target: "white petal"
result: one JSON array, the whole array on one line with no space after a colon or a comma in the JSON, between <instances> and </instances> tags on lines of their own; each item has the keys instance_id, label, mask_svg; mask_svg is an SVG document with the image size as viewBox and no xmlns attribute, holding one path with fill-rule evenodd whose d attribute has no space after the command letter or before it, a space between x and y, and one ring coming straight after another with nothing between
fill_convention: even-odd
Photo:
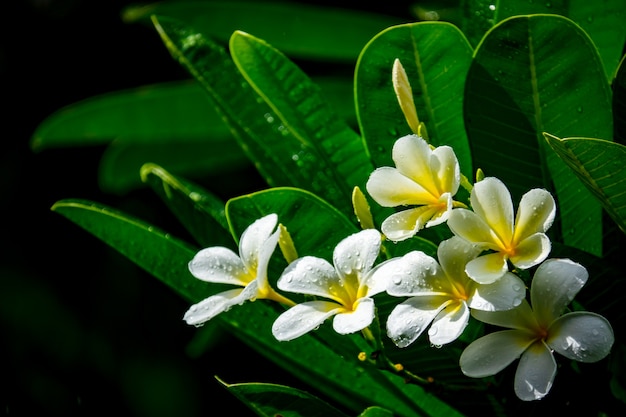
<instances>
[{"instance_id":1,"label":"white petal","mask_svg":"<svg viewBox=\"0 0 626 417\"><path fill-rule=\"evenodd\" d=\"M489 249L499 250L501 243L488 224L479 216L471 210L460 208L452 209L448 219L447 224L453 233L469 242L476 244Z\"/></svg>"},{"instance_id":2,"label":"white petal","mask_svg":"<svg viewBox=\"0 0 626 417\"><path fill-rule=\"evenodd\" d=\"M431 169L438 184L438 189L443 192L448 192L453 196L458 190L460 182L460 167L456 156L452 148L448 146L440 146L432 151L431 164Z\"/></svg>"},{"instance_id":3,"label":"white petal","mask_svg":"<svg viewBox=\"0 0 626 417\"><path fill-rule=\"evenodd\" d=\"M387 319L387 334L397 346L402 348L407 346L414 342L427 327L436 316L446 305L449 299L442 296L420 296L410 298L394 308Z\"/></svg>"},{"instance_id":4,"label":"white petal","mask_svg":"<svg viewBox=\"0 0 626 417\"><path fill-rule=\"evenodd\" d=\"M515 266L521 269L527 269L544 261L548 256L551 249L551 243L549 238L543 233L536 233L519 242L515 248L515 254L509 258Z\"/></svg>"},{"instance_id":5,"label":"white petal","mask_svg":"<svg viewBox=\"0 0 626 417\"><path fill-rule=\"evenodd\" d=\"M428 332L430 343L437 346L445 345L454 341L461 335L468 323L470 314L466 303L462 301L457 301L449 304L442 310L434 320Z\"/></svg>"},{"instance_id":6,"label":"white petal","mask_svg":"<svg viewBox=\"0 0 626 417\"><path fill-rule=\"evenodd\" d=\"M442 269L444 270L447 276L457 279L466 276L465 267L467 263L478 256L481 251L480 247L465 240L459 237L455 236L442 242L438 245L437 256Z\"/></svg>"},{"instance_id":7,"label":"white petal","mask_svg":"<svg viewBox=\"0 0 626 417\"><path fill-rule=\"evenodd\" d=\"M439 207L435 206L422 206L405 210L392 214L384 220L381 226L381 230L388 239L395 242L405 240L415 235L420 230L424 228L426 224L435 214L439 212Z\"/></svg>"},{"instance_id":8,"label":"white petal","mask_svg":"<svg viewBox=\"0 0 626 417\"><path fill-rule=\"evenodd\" d=\"M367 229L351 235L341 241L334 250L333 255L333 262L336 269L340 274L347 275L367 273L372 267L378 256L381 244L381 235L376 229Z\"/></svg>"},{"instance_id":9,"label":"white petal","mask_svg":"<svg viewBox=\"0 0 626 417\"><path fill-rule=\"evenodd\" d=\"M268 288L268 282L267 271L270 259L278 243L281 231L277 230L273 233L269 237L262 245L259 249L259 253L258 262L256 273L256 279L260 288Z\"/></svg>"},{"instance_id":10,"label":"white petal","mask_svg":"<svg viewBox=\"0 0 626 417\"><path fill-rule=\"evenodd\" d=\"M556 373L557 367L556 362L549 348L543 342L537 341L530 346L522 355L516 371L515 377L514 388L517 396L522 400L527 401L538 400L546 396L551 388Z\"/></svg>"},{"instance_id":11,"label":"white petal","mask_svg":"<svg viewBox=\"0 0 626 417\"><path fill-rule=\"evenodd\" d=\"M371 197L380 205L386 207L394 207L404 205L420 205L429 203L433 201L433 197L431 193L418 184L413 180L400 173L397 169L389 167L380 167L372 172L366 184L366 188Z\"/></svg>"},{"instance_id":12,"label":"white petal","mask_svg":"<svg viewBox=\"0 0 626 417\"><path fill-rule=\"evenodd\" d=\"M439 290L441 286L441 282L445 280L444 274L436 260L420 251L412 251L400 258L393 258L385 268L390 273L390 277L387 288L387 292L391 295L400 297L431 293Z\"/></svg>"},{"instance_id":13,"label":"white petal","mask_svg":"<svg viewBox=\"0 0 626 417\"><path fill-rule=\"evenodd\" d=\"M610 324L604 317L593 313L585 312L572 312L564 315L555 321L548 330L549 335L546 342L552 349L569 359L584 362L595 362L600 360L607 356L614 342L614 334Z\"/></svg>"},{"instance_id":14,"label":"white petal","mask_svg":"<svg viewBox=\"0 0 626 417\"><path fill-rule=\"evenodd\" d=\"M462 372L469 377L480 378L494 375L504 369L521 355L533 341L527 333L515 330L505 330L488 334L472 342L462 353L460 359L460 364Z\"/></svg>"},{"instance_id":15,"label":"white petal","mask_svg":"<svg viewBox=\"0 0 626 417\"><path fill-rule=\"evenodd\" d=\"M501 253L496 252L480 256L467 263L465 270L467 275L479 284L490 284L501 278L508 270L506 259Z\"/></svg>"},{"instance_id":16,"label":"white petal","mask_svg":"<svg viewBox=\"0 0 626 417\"><path fill-rule=\"evenodd\" d=\"M587 281L588 275L586 270L583 266L568 259L548 259L538 267L534 275L531 287L530 294L531 303L537 319L546 326L550 325L555 319L561 315L567 306L574 298Z\"/></svg>"},{"instance_id":17,"label":"white petal","mask_svg":"<svg viewBox=\"0 0 626 417\"><path fill-rule=\"evenodd\" d=\"M513 217L513 205L510 193L502 181L494 177L488 177L476 183L472 190L470 198L473 211L485 221L501 240L505 244L511 242L513 235L514 228Z\"/></svg>"},{"instance_id":18,"label":"white petal","mask_svg":"<svg viewBox=\"0 0 626 417\"><path fill-rule=\"evenodd\" d=\"M286 268L277 282L277 287L284 291L309 295L326 297L333 299L342 304L349 297L344 288L341 280L333 266L325 260L320 258L309 256L305 256L294 261Z\"/></svg>"},{"instance_id":19,"label":"white petal","mask_svg":"<svg viewBox=\"0 0 626 417\"><path fill-rule=\"evenodd\" d=\"M209 297L191 306L189 310L184 314L184 319L188 324L198 326L203 324L217 315L228 310L235 305L239 305L255 297L257 286L254 282L244 289L241 288L225 291Z\"/></svg>"},{"instance_id":20,"label":"white petal","mask_svg":"<svg viewBox=\"0 0 626 417\"><path fill-rule=\"evenodd\" d=\"M554 199L550 193L543 189L532 189L523 195L519 205L515 223L515 240L520 241L531 235L539 232L543 233L547 231L553 223L556 213L556 205Z\"/></svg>"},{"instance_id":21,"label":"white petal","mask_svg":"<svg viewBox=\"0 0 626 417\"><path fill-rule=\"evenodd\" d=\"M255 277L249 274L241 260L234 252L229 249L222 247L211 247L200 250L188 264L189 270L193 276L201 280L214 283L223 283L242 286L246 285Z\"/></svg>"},{"instance_id":22,"label":"white petal","mask_svg":"<svg viewBox=\"0 0 626 417\"><path fill-rule=\"evenodd\" d=\"M422 138L416 135L407 135L397 140L394 144L392 151L392 157L398 170L404 175L412 179L419 184L426 188L432 185L432 175L430 171L430 162L432 151L428 143Z\"/></svg>"},{"instance_id":23,"label":"white petal","mask_svg":"<svg viewBox=\"0 0 626 417\"><path fill-rule=\"evenodd\" d=\"M273 324L272 328L272 332L275 338L280 341L289 341L305 334L321 325L326 319L332 316L343 308L336 303L324 301L312 301L296 305L280 315Z\"/></svg>"},{"instance_id":24,"label":"white petal","mask_svg":"<svg viewBox=\"0 0 626 417\"><path fill-rule=\"evenodd\" d=\"M248 227L242 234L239 244L239 252L242 260L248 269L252 271L256 271L259 263L260 251L265 241L269 239L277 224L277 215L272 213L262 218L257 220Z\"/></svg>"},{"instance_id":25,"label":"white petal","mask_svg":"<svg viewBox=\"0 0 626 417\"><path fill-rule=\"evenodd\" d=\"M494 311L472 310L471 313L474 318L485 323L502 327L505 327L527 331L533 333L537 331L538 325L532 310L526 300L522 300L521 304L513 309L500 311Z\"/></svg>"},{"instance_id":26,"label":"white petal","mask_svg":"<svg viewBox=\"0 0 626 417\"><path fill-rule=\"evenodd\" d=\"M336 332L340 334L349 334L357 332L369 326L372 322L374 318L374 301L370 298L362 298L356 302L356 309L353 311L343 311L336 314L333 320L333 327Z\"/></svg>"},{"instance_id":27,"label":"white petal","mask_svg":"<svg viewBox=\"0 0 626 417\"><path fill-rule=\"evenodd\" d=\"M476 285L475 290L468 301L470 308L479 310L492 311L508 310L520 305L525 296L526 290L524 282L519 277L512 273L507 272L501 279L492 284Z\"/></svg>"}]
</instances>

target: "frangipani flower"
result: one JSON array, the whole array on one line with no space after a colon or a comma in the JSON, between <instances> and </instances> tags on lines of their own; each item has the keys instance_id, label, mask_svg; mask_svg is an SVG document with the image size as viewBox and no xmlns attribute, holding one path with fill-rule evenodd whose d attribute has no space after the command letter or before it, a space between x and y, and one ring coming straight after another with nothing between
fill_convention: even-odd
<instances>
[{"instance_id":1,"label":"frangipani flower","mask_svg":"<svg viewBox=\"0 0 626 417\"><path fill-rule=\"evenodd\" d=\"M520 304L525 295L525 287L523 281L512 273L506 273L503 278L492 284L479 284L469 278L464 270L466 263L474 258L480 253L480 249L458 237L454 237L441 243L438 248L439 262L422 252L413 251L401 258L392 261L399 273L393 276L387 288L389 295L411 297L393 309L387 320L387 333L397 346L405 347L414 342L432 322L428 332L430 341L434 345L444 345L457 339L468 324L471 309L476 309L490 311L511 309Z\"/></svg>"},{"instance_id":2,"label":"frangipani flower","mask_svg":"<svg viewBox=\"0 0 626 417\"><path fill-rule=\"evenodd\" d=\"M604 358L609 352L614 341L614 334L609 322L602 316L588 312L571 312L561 315L586 282L588 275L584 267L567 259L549 259L538 267L531 285L530 296L532 307L525 301L518 307L509 311L493 312L473 311L472 315L483 322L512 329L495 332L482 337L473 342L465 349L460 358L462 372L471 377L484 377L493 375L501 371L516 359L520 358L515 376L514 389L519 398L526 401L540 399L548 394L556 374L557 365L552 352L554 351L572 360L583 362L595 362Z\"/></svg>"},{"instance_id":3,"label":"frangipani flower","mask_svg":"<svg viewBox=\"0 0 626 417\"><path fill-rule=\"evenodd\" d=\"M454 152L449 146L440 146L433 150L426 141L417 135L411 134L398 139L393 146L392 155L396 168L388 167L381 167L372 172L366 185L367 191L377 203L384 207L417 206L391 215L383 222L381 229L385 236L392 241L401 241L413 236L424 227L431 227L446 221L455 203L452 198L458 190L460 182L460 170L458 161Z\"/></svg>"},{"instance_id":4,"label":"frangipani flower","mask_svg":"<svg viewBox=\"0 0 626 417\"><path fill-rule=\"evenodd\" d=\"M367 229L349 236L340 242L336 247L333 254L333 265L323 259L311 256L306 256L298 259L289 265L279 279L277 285L280 290L308 295L323 297L328 300L308 301L294 306L279 316L272 326L273 335L280 341L292 340L316 328L327 319L334 316L333 327L339 334L350 334L364 329L371 324L375 316L373 296L385 290L385 262L372 269L380 250L381 236L379 232L373 229Z\"/></svg>"},{"instance_id":5,"label":"frangipani flower","mask_svg":"<svg viewBox=\"0 0 626 417\"><path fill-rule=\"evenodd\" d=\"M533 189L522 196L515 219L513 205L510 193L504 184L497 178L489 177L475 183L470 198L473 211L461 208L453 210L448 220L448 226L454 234L480 246L484 250L491 250L495 252L477 257L466 265L466 272L470 277L480 283L486 284L494 282L504 275L508 270L507 260L520 269L527 269L540 263L546 259L551 249L551 242L545 233L554 221L556 209L555 202L550 193L543 189Z\"/></svg>"},{"instance_id":6,"label":"frangipani flower","mask_svg":"<svg viewBox=\"0 0 626 417\"><path fill-rule=\"evenodd\" d=\"M225 291L209 297L198 303L191 306L184 316L184 320L189 324L198 326L235 305L241 304L248 300L261 299L269 299L283 303L290 304L294 303L275 292L270 286L267 278L267 269L270 258L278 242L280 231L276 230L277 220L277 214L271 214L257 220L244 231L239 242L239 256L229 249L224 247L211 247L200 250L189 263L189 270L194 277L207 282L229 284L244 287Z\"/></svg>"}]
</instances>

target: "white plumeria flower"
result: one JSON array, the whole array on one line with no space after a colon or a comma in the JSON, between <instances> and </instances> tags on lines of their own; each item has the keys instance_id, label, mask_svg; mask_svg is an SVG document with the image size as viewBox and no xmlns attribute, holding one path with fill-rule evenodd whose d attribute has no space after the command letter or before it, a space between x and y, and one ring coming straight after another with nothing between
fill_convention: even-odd
<instances>
[{"instance_id":1,"label":"white plumeria flower","mask_svg":"<svg viewBox=\"0 0 626 417\"><path fill-rule=\"evenodd\" d=\"M375 316L374 301L371 297L385 290L385 262L373 268L379 252L381 244L381 235L377 230L367 229L346 237L335 247L333 255L333 265L323 259L311 256L306 256L298 259L289 265L279 279L277 285L282 290L307 295L323 297L327 299L304 302L296 305L280 315L274 323L272 329L273 334L278 341L286 341L294 339L316 328L333 315L333 329L340 334L350 334L364 329L372 323Z\"/></svg>"},{"instance_id":2,"label":"white plumeria flower","mask_svg":"<svg viewBox=\"0 0 626 417\"><path fill-rule=\"evenodd\" d=\"M403 348L414 342L432 322L428 332L430 343L437 346L447 344L457 339L462 333L469 321L470 309L490 311L512 309L521 303L525 295L525 287L523 281L513 273L508 273L500 280L492 284L479 284L469 278L464 270L466 263L475 258L480 252L479 248L457 237L441 242L438 248L438 256L439 262L422 252L413 251L401 258L393 261L398 272L393 276L387 288L389 295L411 297L393 309L387 320L387 333L397 346Z\"/></svg>"},{"instance_id":3,"label":"white plumeria flower","mask_svg":"<svg viewBox=\"0 0 626 417\"><path fill-rule=\"evenodd\" d=\"M601 360L609 353L614 341L614 334L609 322L602 316L588 312L571 312L561 315L586 282L588 275L584 267L567 259L549 259L538 267L531 285L530 296L532 307L525 301L518 307L509 311L493 312L473 311L472 315L485 323L510 328L483 336L470 344L461 355L460 362L461 369L467 376L479 378L494 375L502 370L518 358L520 359L515 376L514 389L519 398L526 401L541 399L548 394L557 371L557 365L553 355L553 350L571 360L590 363Z\"/></svg>"},{"instance_id":4,"label":"white plumeria flower","mask_svg":"<svg viewBox=\"0 0 626 417\"><path fill-rule=\"evenodd\" d=\"M556 210L555 202L551 194L543 189L533 189L522 196L515 219L512 199L509 190L498 178L488 177L476 183L472 189L470 200L473 211L462 208L454 209L450 215L447 223L452 232L470 242L478 245L484 250L494 251L469 262L466 267L467 274L477 282L485 284L495 282L508 271L507 259L519 269L526 269L539 264L547 258L551 249L551 244L546 232L554 221Z\"/></svg>"},{"instance_id":5,"label":"white plumeria flower","mask_svg":"<svg viewBox=\"0 0 626 417\"><path fill-rule=\"evenodd\" d=\"M384 235L392 241L400 241L410 238L423 228L437 225L446 221L450 212L455 204L453 197L458 190L460 182L460 170L458 161L451 147L442 146L432 149L426 141L417 135L411 134L398 139L393 146L392 155L396 168L388 167L381 167L372 172L366 185L367 191L377 203L384 207L417 206L391 215L383 222L381 229Z\"/></svg>"},{"instance_id":6,"label":"white plumeria flower","mask_svg":"<svg viewBox=\"0 0 626 417\"><path fill-rule=\"evenodd\" d=\"M249 300L260 299L269 299L283 303L294 304L274 291L268 283L267 274L267 269L270 258L276 247L281 230L276 230L277 220L277 214L271 214L257 220L244 231L239 242L239 256L229 249L224 247L211 247L200 250L189 263L189 270L194 277L207 282L216 283L232 284L243 288L228 290L209 297L198 303L191 306L184 316L184 320L189 324L198 326L235 305L239 305Z\"/></svg>"}]
</instances>

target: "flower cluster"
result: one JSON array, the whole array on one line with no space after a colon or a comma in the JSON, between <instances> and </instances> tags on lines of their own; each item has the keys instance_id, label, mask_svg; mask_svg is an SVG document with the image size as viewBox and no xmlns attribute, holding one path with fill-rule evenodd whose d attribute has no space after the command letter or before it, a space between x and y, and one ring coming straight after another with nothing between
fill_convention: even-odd
<instances>
[{"instance_id":1,"label":"flower cluster","mask_svg":"<svg viewBox=\"0 0 626 417\"><path fill-rule=\"evenodd\" d=\"M551 194L543 189L532 189L523 195L516 211L509 191L503 182L494 177L484 178L472 185L461 175L458 160L450 146L432 147L420 133L425 132L402 85L402 71L393 77L400 104L414 133L397 139L391 152L396 167L379 167L371 173L366 188L371 198L383 207L397 207L397 211L383 221L379 231L372 226L344 238L334 249L332 262L310 255L287 260L288 265L276 280L276 291L267 276L269 262L283 232L277 214L269 214L250 225L241 236L238 255L226 248L214 247L200 250L189 264L189 270L197 279L242 287L213 295L192 306L184 317L188 324L200 325L235 305L259 299L276 301L286 308L273 323L272 332L277 341L290 341L314 330L332 317L332 328L339 334L363 333L367 338L379 333L368 330L377 321L376 296L383 293L400 300L386 318L386 335L399 348L409 347L426 331L430 343L435 346L447 345L458 339L472 319L509 329L487 334L470 343L460 356L460 368L466 376L478 378L494 375L519 358L514 387L515 393L522 400L541 399L550 391L557 367L553 351L575 361L594 362L607 356L614 342L613 330L606 318L584 311L566 312L568 306L587 280L587 269L569 259L548 259L552 245L547 233L556 216L556 204ZM448 227L452 237L439 243L435 259L422 251L411 251L401 256L384 259L387 252L380 249L385 241L397 242L412 238L423 228ZM517 273L535 267L527 300L526 285ZM465 202L454 200L462 183L468 185L469 200ZM278 291L303 295L304 302L297 304ZM362 212L365 204L355 204L356 212Z\"/></svg>"}]
</instances>

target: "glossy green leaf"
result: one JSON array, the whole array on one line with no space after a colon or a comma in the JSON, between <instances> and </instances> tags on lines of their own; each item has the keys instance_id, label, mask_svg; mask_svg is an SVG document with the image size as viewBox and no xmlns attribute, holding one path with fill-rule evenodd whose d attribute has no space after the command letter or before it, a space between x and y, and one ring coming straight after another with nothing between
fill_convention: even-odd
<instances>
[{"instance_id":1,"label":"glossy green leaf","mask_svg":"<svg viewBox=\"0 0 626 417\"><path fill-rule=\"evenodd\" d=\"M578 24L590 37L598 50L603 62L607 77L612 77L614 74L622 55L626 40L626 5L623 0L604 0L600 2L584 0L561 0L539 1L517 0L503 0L498 2L496 13L496 23L516 15L541 14L555 14L567 17Z\"/></svg>"},{"instance_id":2,"label":"glossy green leaf","mask_svg":"<svg viewBox=\"0 0 626 417\"><path fill-rule=\"evenodd\" d=\"M362 133L376 166L393 166L391 151L394 141L411 132L397 101L392 84L392 67L396 57L401 61L410 82L419 119L426 125L431 143L436 146L449 145L453 147L460 163L462 172L472 178L472 166L468 142L463 123L463 92L465 76L471 62L472 50L464 35L453 25L441 22L422 22L391 27L374 37L363 50L358 61L355 78L357 114Z\"/></svg>"},{"instance_id":3,"label":"glossy green leaf","mask_svg":"<svg viewBox=\"0 0 626 417\"><path fill-rule=\"evenodd\" d=\"M614 119L614 138L615 142L626 145L626 63L626 55L620 63L612 83L613 100L612 103Z\"/></svg>"},{"instance_id":4,"label":"glossy green leaf","mask_svg":"<svg viewBox=\"0 0 626 417\"><path fill-rule=\"evenodd\" d=\"M143 182L149 184L190 233L202 247L217 246L224 246L236 250L233 240L230 234L225 214L225 203L220 200L205 189L186 180L175 176L159 166L150 163L144 165L141 169L141 177Z\"/></svg>"},{"instance_id":5,"label":"glossy green leaf","mask_svg":"<svg viewBox=\"0 0 626 417\"><path fill-rule=\"evenodd\" d=\"M283 2L221 1L202 2L198 1L166 1L139 6L131 6L124 10L123 16L126 22L140 20L147 21L151 15L167 16L179 20L220 41L226 43L235 30L242 30L264 39L292 58L300 58L351 63L355 61L363 45L378 32L389 26L400 23L398 18L361 11L307 4Z\"/></svg>"},{"instance_id":6,"label":"glossy green leaf","mask_svg":"<svg viewBox=\"0 0 626 417\"><path fill-rule=\"evenodd\" d=\"M303 152L303 144L295 134L283 124L278 114L258 95L241 75L223 48L196 31L171 20L155 18L155 24L169 50L196 78L210 94L218 110L229 124L233 133L246 153L270 186L293 186L310 190L326 197L333 197L329 201L340 206L349 206L350 202L349 196L344 199L338 185L332 181L328 181L329 173L322 170L302 170L302 164L311 164L312 154Z\"/></svg>"},{"instance_id":7,"label":"glossy green leaf","mask_svg":"<svg viewBox=\"0 0 626 417\"><path fill-rule=\"evenodd\" d=\"M367 179L373 169L362 140L346 123L339 118L322 95L319 87L315 84L294 64L281 53L265 42L246 33L238 31L232 35L229 46L231 54L235 63L246 79L263 99L270 105L279 119L275 123L280 123L298 142L300 150L294 154L300 172L311 179L314 190L326 199L347 212L351 209L351 196L354 186L364 187Z\"/></svg>"},{"instance_id":8,"label":"glossy green leaf","mask_svg":"<svg viewBox=\"0 0 626 417\"><path fill-rule=\"evenodd\" d=\"M188 300L197 300L200 294L206 293L208 288L207 284L194 278L189 272L187 265L195 254L196 249L187 243L176 238L161 230L138 219L101 204L84 200L69 199L60 201L51 206L53 211L62 215L116 250L152 275L162 281Z\"/></svg>"},{"instance_id":9,"label":"glossy green leaf","mask_svg":"<svg viewBox=\"0 0 626 417\"><path fill-rule=\"evenodd\" d=\"M545 137L551 147L599 201L622 231L626 234L626 171L623 167L626 163L626 146L609 141L586 138L567 138L561 139L547 133Z\"/></svg>"},{"instance_id":10,"label":"glossy green leaf","mask_svg":"<svg viewBox=\"0 0 626 417\"><path fill-rule=\"evenodd\" d=\"M531 188L539 187L554 191L559 202L562 237L565 243L597 254L601 253L601 207L560 159L548 151L542 132L548 132L561 136L580 136L612 138L612 122L610 93L599 56L591 41L580 28L566 18L552 15L533 15L510 18L496 25L485 37L477 49L467 77L465 96L465 123L470 141L475 167L483 170L487 176L496 176L507 184L516 201Z\"/></svg>"},{"instance_id":11,"label":"glossy green leaf","mask_svg":"<svg viewBox=\"0 0 626 417\"><path fill-rule=\"evenodd\" d=\"M250 383L228 384L222 382L225 388L254 411L260 416L269 417L274 417L279 415L285 417L349 417L338 410L327 403L305 391L282 385L259 383Z\"/></svg>"},{"instance_id":12,"label":"glossy green leaf","mask_svg":"<svg viewBox=\"0 0 626 417\"><path fill-rule=\"evenodd\" d=\"M214 137L221 138L230 135L227 127L214 110L204 91L195 81L179 81L146 86L99 95L74 103L53 113L41 122L33 134L30 146L37 151L49 148L98 145L106 144L117 138L122 139L125 143L148 144L155 140L163 141L184 137L186 141L201 142Z\"/></svg>"}]
</instances>

